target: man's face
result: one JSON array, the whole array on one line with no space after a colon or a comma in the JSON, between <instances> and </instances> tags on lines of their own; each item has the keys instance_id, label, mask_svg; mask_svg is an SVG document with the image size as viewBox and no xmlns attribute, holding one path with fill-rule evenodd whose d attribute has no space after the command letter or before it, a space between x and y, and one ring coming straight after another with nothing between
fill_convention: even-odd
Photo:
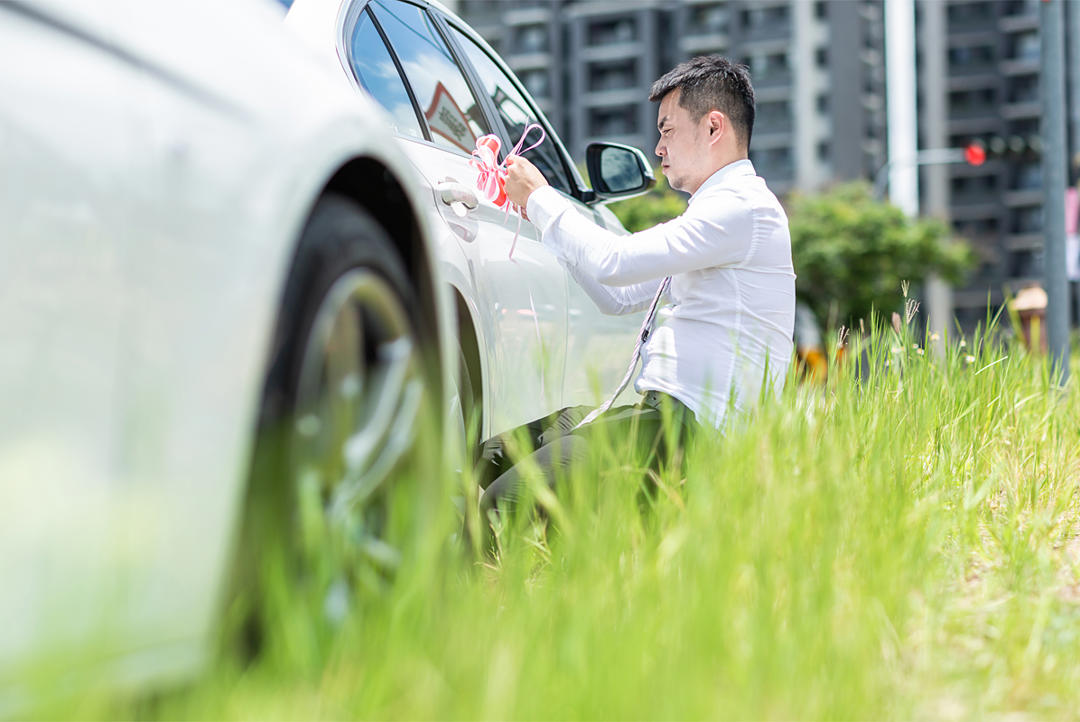
<instances>
[{"instance_id":1,"label":"man's face","mask_svg":"<svg viewBox=\"0 0 1080 722\"><path fill-rule=\"evenodd\" d=\"M655 152L662 160L661 169L673 189L694 193L708 176L709 160L709 113L694 121L686 109L679 105L680 89L676 89L665 96L661 101L658 113L658 128L660 136Z\"/></svg>"}]
</instances>

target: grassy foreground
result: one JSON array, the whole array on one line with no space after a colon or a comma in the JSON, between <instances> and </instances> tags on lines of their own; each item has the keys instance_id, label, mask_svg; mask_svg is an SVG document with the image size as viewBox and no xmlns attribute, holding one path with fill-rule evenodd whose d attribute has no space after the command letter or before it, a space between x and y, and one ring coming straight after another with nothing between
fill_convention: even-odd
<instances>
[{"instance_id":1,"label":"grassy foreground","mask_svg":"<svg viewBox=\"0 0 1080 722\"><path fill-rule=\"evenodd\" d=\"M225 661L194 688L149 705L110 704L105 715L249 719L575 718L842 719L998 717L1018 710L1040 718L1074 718L1080 708L1080 404L1075 378L1065 391L1052 390L1045 360L1016 347L970 339L948 343L944 360L933 349L944 340L914 342L906 328L875 332L870 359L849 360L823 387L789 383L781 401L767 403L742 429L701 438L687 460L687 474L666 474L652 503L640 495L641 470L623 467L614 451L547 504L559 531L538 524L502 533L498 559L479 564L449 540L459 522L448 504L418 532L395 584L367 599L332 636L314 632L304 609L285 610L275 646L246 670Z\"/></svg>"}]
</instances>

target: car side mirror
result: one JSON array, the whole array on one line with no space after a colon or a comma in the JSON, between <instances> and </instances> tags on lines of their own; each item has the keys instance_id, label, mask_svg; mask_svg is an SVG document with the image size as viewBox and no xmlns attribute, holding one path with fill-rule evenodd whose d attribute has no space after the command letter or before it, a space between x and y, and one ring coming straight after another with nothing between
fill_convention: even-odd
<instances>
[{"instance_id":1,"label":"car side mirror","mask_svg":"<svg viewBox=\"0 0 1080 722\"><path fill-rule=\"evenodd\" d=\"M586 162L590 181L593 187L593 201L602 201L619 200L642 194L655 185L656 181L643 152L633 147L615 143L595 142L588 145L586 151Z\"/></svg>"}]
</instances>

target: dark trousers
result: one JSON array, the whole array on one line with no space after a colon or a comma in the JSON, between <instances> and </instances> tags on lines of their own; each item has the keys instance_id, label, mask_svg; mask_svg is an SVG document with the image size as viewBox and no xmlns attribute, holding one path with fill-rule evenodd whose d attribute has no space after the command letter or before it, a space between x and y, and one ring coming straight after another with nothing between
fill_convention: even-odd
<instances>
[{"instance_id":1,"label":"dark trousers","mask_svg":"<svg viewBox=\"0 0 1080 722\"><path fill-rule=\"evenodd\" d=\"M552 490L558 480L566 478L568 470L588 459L592 445L603 443L617 444L619 453L630 453L635 465L652 468L668 465L681 459L681 450L697 427L693 412L675 398L659 392L648 392L640 404L613 407L585 426L573 429L592 409L585 406L567 407L553 414L492 438L482 444L476 469L478 482L484 490L480 500L481 525L487 528L489 511L496 510L501 514L513 510L527 486L522 474L539 473Z\"/></svg>"}]
</instances>

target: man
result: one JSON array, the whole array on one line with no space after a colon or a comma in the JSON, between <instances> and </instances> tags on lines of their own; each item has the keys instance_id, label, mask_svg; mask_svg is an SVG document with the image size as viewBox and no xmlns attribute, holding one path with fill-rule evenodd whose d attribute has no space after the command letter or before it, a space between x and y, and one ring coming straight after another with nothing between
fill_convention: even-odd
<instances>
[{"instance_id":1,"label":"man","mask_svg":"<svg viewBox=\"0 0 1080 722\"><path fill-rule=\"evenodd\" d=\"M791 358L795 300L788 222L781 205L747 158L754 117L754 95L747 69L716 55L683 62L654 83L649 100L659 101L657 154L671 188L692 193L687 210L674 220L629 236L617 236L599 227L575 211L570 201L548 185L542 174L524 158L508 157L507 195L541 231L543 244L552 250L604 312L629 313L660 304L655 330L644 329L640 353L643 368L634 388L646 397L637 405L606 409L587 418L581 407L564 410L516 431L536 448L527 465L540 470L553 485L556 473L586 456L590 439L635 432L643 458L652 463L671 457L686 431L703 422L720 428L732 413L745 410L763 394L779 392ZM482 524L489 509L511 507L522 486L521 470L507 452L513 432L485 442L480 467Z\"/></svg>"}]
</instances>

